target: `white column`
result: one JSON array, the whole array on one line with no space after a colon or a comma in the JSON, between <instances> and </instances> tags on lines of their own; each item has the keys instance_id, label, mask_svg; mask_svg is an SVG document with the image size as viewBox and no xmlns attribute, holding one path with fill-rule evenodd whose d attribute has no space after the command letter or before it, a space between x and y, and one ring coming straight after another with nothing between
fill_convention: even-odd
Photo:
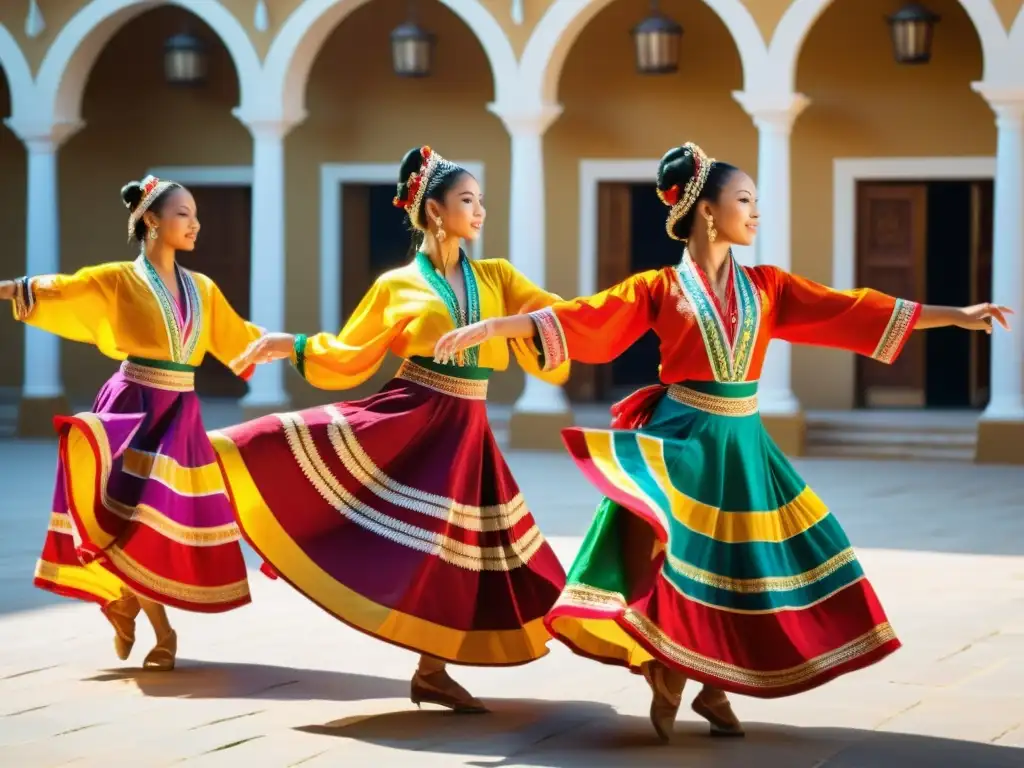
<instances>
[{"instance_id":1,"label":"white column","mask_svg":"<svg viewBox=\"0 0 1024 768\"><path fill-rule=\"evenodd\" d=\"M1017 325L1024 309L1024 88L1006 89L990 89L981 84L975 84L974 88L986 98L995 113L998 131L994 191L994 221L992 291L991 301L1008 306L1015 310ZM1024 334L1019 326L1010 333L995 328L991 337L990 402L981 418L990 421L1024 421Z\"/></svg>"},{"instance_id":2,"label":"white column","mask_svg":"<svg viewBox=\"0 0 1024 768\"><path fill-rule=\"evenodd\" d=\"M285 249L284 139L295 122L280 120L247 119L239 115L253 136L253 177L252 188L250 320L270 332L285 331L285 282L286 274ZM284 380L286 365L259 365L249 383L249 392L242 401L243 407L261 410L286 409L290 403Z\"/></svg>"},{"instance_id":3,"label":"white column","mask_svg":"<svg viewBox=\"0 0 1024 768\"><path fill-rule=\"evenodd\" d=\"M788 272L791 268L791 224L790 139L793 123L810 102L804 95L791 93L767 100L751 93L737 92L733 95L752 118L758 130L758 158L757 179L760 215L759 234L756 243L757 264L774 264ZM791 346L787 343L775 340L770 347L763 367L758 390L759 407L763 415L791 415L800 413L800 405L791 388Z\"/></svg>"},{"instance_id":4,"label":"white column","mask_svg":"<svg viewBox=\"0 0 1024 768\"><path fill-rule=\"evenodd\" d=\"M26 275L36 276L60 272L60 249L58 173L58 151L63 142L81 127L77 124L28 124L13 118L7 124L25 144L27 151L27 194ZM60 363L60 337L25 325L24 367L22 399L56 399L64 396Z\"/></svg>"},{"instance_id":5,"label":"white column","mask_svg":"<svg viewBox=\"0 0 1024 768\"><path fill-rule=\"evenodd\" d=\"M560 105L542 105L529 109L505 109L501 105L493 104L488 108L503 121L511 137L511 180L509 232L510 240L509 258L513 265L538 286L546 286L545 178L542 140L546 130L563 111ZM527 375L524 390L514 406L515 411L541 414L568 413L570 409L562 388Z\"/></svg>"}]
</instances>

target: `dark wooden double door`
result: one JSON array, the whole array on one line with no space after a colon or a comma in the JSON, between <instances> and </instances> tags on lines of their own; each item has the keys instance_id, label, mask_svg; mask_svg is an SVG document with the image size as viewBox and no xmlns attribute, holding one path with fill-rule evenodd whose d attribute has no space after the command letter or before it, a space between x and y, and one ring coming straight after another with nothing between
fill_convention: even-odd
<instances>
[{"instance_id":1,"label":"dark wooden double door","mask_svg":"<svg viewBox=\"0 0 1024 768\"><path fill-rule=\"evenodd\" d=\"M856 237L856 284L929 304L962 305L985 301L991 296L993 189L991 181L978 181L893 183L861 182L857 188ZM988 399L990 344L986 334L967 334L956 328L912 334L900 358L890 366L862 357L857 361L856 406L869 408L982 407Z\"/></svg>"}]
</instances>

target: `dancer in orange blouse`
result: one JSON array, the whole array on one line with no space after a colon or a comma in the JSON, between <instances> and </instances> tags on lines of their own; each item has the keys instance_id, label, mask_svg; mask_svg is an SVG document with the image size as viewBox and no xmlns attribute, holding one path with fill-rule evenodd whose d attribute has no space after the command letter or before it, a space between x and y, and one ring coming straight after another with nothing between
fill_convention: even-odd
<instances>
[{"instance_id":1,"label":"dancer in orange blouse","mask_svg":"<svg viewBox=\"0 0 1024 768\"><path fill-rule=\"evenodd\" d=\"M460 350L495 338L540 338L545 366L571 359L591 364L611 361L652 328L660 338L661 384L643 389L614 407L612 429L567 429L562 433L573 459L605 496L569 575L568 584L546 621L551 632L579 654L642 672L652 688L651 722L663 740L670 737L687 677L704 683L691 708L710 722L713 735L743 736L725 691L767 698L798 693L884 658L900 644L838 521L792 467L763 428L757 409L757 382L771 339L844 349L891 364L913 330L950 326L991 332L993 318L1005 327L1008 308L986 304L963 308L926 306L871 290L836 291L772 266L741 267L731 255L731 245L750 245L758 224L755 184L746 173L708 157L693 143L669 151L658 166L658 195L670 209L666 226L669 236L686 244L680 264L635 275L603 292L516 317L489 319L447 334L435 348L440 363Z\"/></svg>"}]
</instances>

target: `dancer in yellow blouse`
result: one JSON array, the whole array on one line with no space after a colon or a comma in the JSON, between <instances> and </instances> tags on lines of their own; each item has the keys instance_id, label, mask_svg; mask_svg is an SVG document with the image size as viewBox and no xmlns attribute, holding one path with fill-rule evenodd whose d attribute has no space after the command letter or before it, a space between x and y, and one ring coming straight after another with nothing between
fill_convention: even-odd
<instances>
[{"instance_id":1,"label":"dancer in yellow blouse","mask_svg":"<svg viewBox=\"0 0 1024 768\"><path fill-rule=\"evenodd\" d=\"M115 647L120 659L127 659L135 640L135 619L141 607L154 627L158 643L144 660L147 668L172 669L178 640L168 621L164 605L200 612L223 612L251 601L235 518L201 418L199 401L193 390L194 371L208 352L228 365L262 332L239 317L210 278L178 266L176 252L193 250L199 230L195 200L182 185L150 177L124 186L121 197L129 210L128 235L142 250L135 261L106 263L66 275L38 276L0 283L0 299L13 299L16 319L69 340L93 344L105 355L124 362L99 392L92 411L54 420L59 434L58 470L48 533L35 573L35 586L66 596L97 602L115 630ZM233 370L243 378L251 374L252 367Z\"/></svg>"},{"instance_id":2,"label":"dancer in yellow blouse","mask_svg":"<svg viewBox=\"0 0 1024 768\"><path fill-rule=\"evenodd\" d=\"M550 637L542 622L564 585L565 572L536 525L489 427L485 404L490 374L509 366L509 343L499 339L468 350L447 366L432 363L434 344L446 331L488 318L546 307L559 298L536 287L504 260L471 261L459 248L459 241L478 238L485 214L479 184L468 172L425 147L409 151L401 167L396 204L407 212L417 248L410 264L379 276L339 334L298 335L272 334L252 344L238 365L288 358L308 382L323 389L348 389L368 379L390 352L404 360L396 377L370 398L262 418L212 435L232 494L242 532L274 572L318 605L354 628L422 654L410 688L413 702L433 702L463 712L485 712L484 705L449 677L444 664L521 665L545 655ZM568 376L568 363L544 371L532 342L515 342L511 351L527 372L559 384Z\"/></svg>"}]
</instances>

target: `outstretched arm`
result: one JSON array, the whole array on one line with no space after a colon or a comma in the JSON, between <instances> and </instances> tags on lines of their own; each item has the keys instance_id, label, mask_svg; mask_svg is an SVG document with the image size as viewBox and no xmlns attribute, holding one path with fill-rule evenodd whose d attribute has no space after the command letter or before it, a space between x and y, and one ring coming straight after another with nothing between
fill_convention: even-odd
<instances>
[{"instance_id":1,"label":"outstretched arm","mask_svg":"<svg viewBox=\"0 0 1024 768\"><path fill-rule=\"evenodd\" d=\"M773 337L795 343L842 349L866 356L887 364L896 361L913 331L952 326L991 332L993 318L1008 329L1006 315L1012 312L1007 308L990 304L983 304L962 308L927 305L894 297L872 289L839 291L773 267L762 267L770 280L771 290L777 304Z\"/></svg>"},{"instance_id":2,"label":"outstretched arm","mask_svg":"<svg viewBox=\"0 0 1024 768\"><path fill-rule=\"evenodd\" d=\"M111 317L116 311L116 298L121 267L117 262L83 268L73 274L54 274L0 282L0 299L12 301L15 319L67 339L104 347L110 340Z\"/></svg>"},{"instance_id":3,"label":"outstretched arm","mask_svg":"<svg viewBox=\"0 0 1024 768\"><path fill-rule=\"evenodd\" d=\"M250 365L288 358L303 378L317 388L334 390L347 389L361 384L379 369L393 341L405 328L408 321L389 323L384 315L391 299L388 287L379 280L370 288L339 334L322 332L310 337L303 334L270 333L255 341L232 364L232 368L244 369Z\"/></svg>"},{"instance_id":4,"label":"outstretched arm","mask_svg":"<svg viewBox=\"0 0 1024 768\"><path fill-rule=\"evenodd\" d=\"M914 330L923 330L946 327L959 327L969 330L981 330L991 334L994 320L1006 330L1011 330L1006 316L1014 314L1013 310L1005 306L987 303L964 307L954 307L923 304Z\"/></svg>"},{"instance_id":5,"label":"outstretched arm","mask_svg":"<svg viewBox=\"0 0 1024 768\"><path fill-rule=\"evenodd\" d=\"M552 369L571 359L586 363L603 363L616 358L652 327L656 302L653 293L662 273L649 271L631 277L607 290L593 296L558 302L549 307L522 315L491 319L450 332L441 338L435 348L435 359L442 364L454 360L458 351L481 343L492 337L522 339L536 336L543 354L544 370Z\"/></svg>"}]
</instances>

